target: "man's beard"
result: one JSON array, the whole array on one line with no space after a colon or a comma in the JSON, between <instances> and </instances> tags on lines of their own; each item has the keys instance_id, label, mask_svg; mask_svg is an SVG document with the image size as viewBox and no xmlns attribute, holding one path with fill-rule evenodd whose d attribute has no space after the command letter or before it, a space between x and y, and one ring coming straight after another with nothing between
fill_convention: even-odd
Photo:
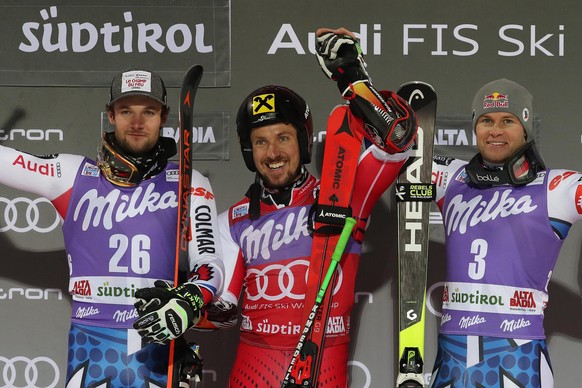
<instances>
[{"instance_id":1,"label":"man's beard","mask_svg":"<svg viewBox=\"0 0 582 388\"><path fill-rule=\"evenodd\" d=\"M133 142L129 140L124 136L119 136L116 132L115 136L115 140L118 147L127 155L136 157L144 156L153 151L157 143L157 141L152 144L151 139L147 137L145 142Z\"/></svg>"},{"instance_id":2,"label":"man's beard","mask_svg":"<svg viewBox=\"0 0 582 388\"><path fill-rule=\"evenodd\" d=\"M272 181L266 177L261 175L264 187L271 190L279 190L284 189L292 185L296 181L300 178L301 174L301 166L300 164L293 173L287 174L286 178L280 183L276 183Z\"/></svg>"}]
</instances>

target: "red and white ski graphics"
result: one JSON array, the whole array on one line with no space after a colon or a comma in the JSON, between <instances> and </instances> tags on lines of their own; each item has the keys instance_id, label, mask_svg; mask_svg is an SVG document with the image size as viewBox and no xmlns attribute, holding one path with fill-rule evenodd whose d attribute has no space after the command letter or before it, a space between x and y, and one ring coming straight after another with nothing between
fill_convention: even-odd
<instances>
[{"instance_id":1,"label":"red and white ski graphics","mask_svg":"<svg viewBox=\"0 0 582 388\"><path fill-rule=\"evenodd\" d=\"M328 120L323 162L318 200L315 208L313 240L306 295L303 321L307 321L310 311L309 306L313 306L321 283L331 261L331 257L338 240L346 217L351 216L350 202L362 143L362 132L351 129L359 124L350 122L355 119L350 113L347 105L334 110ZM308 345L304 346L303 365L311 371L310 386L316 387L318 370L325 339L325 333L334 281L334 277L314 321ZM296 384L304 384L296 380Z\"/></svg>"}]
</instances>

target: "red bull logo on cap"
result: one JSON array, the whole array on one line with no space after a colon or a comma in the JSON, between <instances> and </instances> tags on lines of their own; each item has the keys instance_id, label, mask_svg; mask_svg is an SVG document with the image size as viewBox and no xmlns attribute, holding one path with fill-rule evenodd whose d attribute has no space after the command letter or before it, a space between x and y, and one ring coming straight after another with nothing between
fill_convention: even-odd
<instances>
[{"instance_id":1,"label":"red bull logo on cap","mask_svg":"<svg viewBox=\"0 0 582 388\"><path fill-rule=\"evenodd\" d=\"M499 93L495 92L485 96L483 102L483 109L498 109L500 108L505 109L509 109L509 102L508 95Z\"/></svg>"}]
</instances>

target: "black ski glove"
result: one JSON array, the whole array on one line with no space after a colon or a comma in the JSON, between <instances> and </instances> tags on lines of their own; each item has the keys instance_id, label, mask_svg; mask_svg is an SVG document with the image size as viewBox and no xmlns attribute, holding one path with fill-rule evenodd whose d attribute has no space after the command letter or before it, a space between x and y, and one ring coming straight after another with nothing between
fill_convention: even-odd
<instances>
[{"instance_id":1,"label":"black ski glove","mask_svg":"<svg viewBox=\"0 0 582 388\"><path fill-rule=\"evenodd\" d=\"M169 282L159 280L154 283L155 287L139 289L135 295L138 300L135 304L139 317L132 325L146 342L165 344L180 336L187 330L198 322L204 302L202 293L198 286L193 283L186 283L174 288Z\"/></svg>"},{"instance_id":2,"label":"black ski glove","mask_svg":"<svg viewBox=\"0 0 582 388\"><path fill-rule=\"evenodd\" d=\"M370 79L366 69L366 64L364 60L361 48L357 40L348 35L338 35L332 32L327 32L317 37L316 50L316 55L321 68L325 75L329 78L336 81L342 95L350 84L355 82L364 80L369 81Z\"/></svg>"}]
</instances>

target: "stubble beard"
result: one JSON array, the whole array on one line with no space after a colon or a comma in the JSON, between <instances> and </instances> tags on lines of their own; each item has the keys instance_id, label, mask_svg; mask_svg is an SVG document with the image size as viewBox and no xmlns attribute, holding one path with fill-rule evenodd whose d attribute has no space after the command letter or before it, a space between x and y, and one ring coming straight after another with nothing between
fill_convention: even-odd
<instances>
[{"instance_id":1,"label":"stubble beard","mask_svg":"<svg viewBox=\"0 0 582 388\"><path fill-rule=\"evenodd\" d=\"M270 180L269 178L262 175L261 176L264 186L269 189L279 190L288 187L293 183L299 179L301 172L301 165L299 165L296 170L292 172L287 174L285 179L280 183L276 183Z\"/></svg>"}]
</instances>

